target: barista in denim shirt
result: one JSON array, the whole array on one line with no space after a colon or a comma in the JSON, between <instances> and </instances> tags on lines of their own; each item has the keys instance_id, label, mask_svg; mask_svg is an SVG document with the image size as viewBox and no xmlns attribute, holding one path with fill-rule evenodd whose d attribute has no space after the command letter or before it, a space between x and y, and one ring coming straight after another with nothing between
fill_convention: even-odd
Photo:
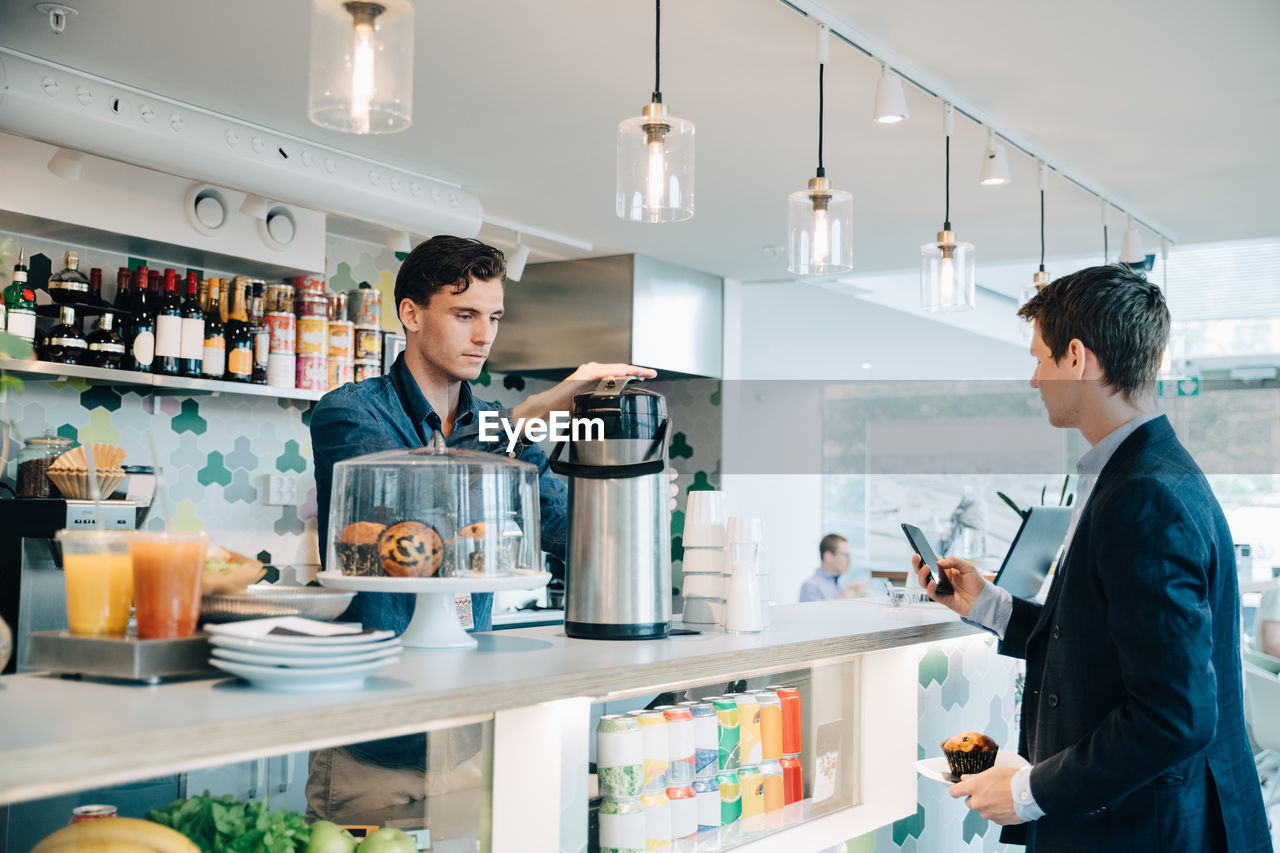
<instances>
[{"instance_id":1,"label":"barista in denim shirt","mask_svg":"<svg viewBox=\"0 0 1280 853\"><path fill-rule=\"evenodd\" d=\"M589 389L606 376L656 376L655 371L624 364L585 364L553 389L533 395L510 410L475 398L468 382L479 375L496 337L503 312L503 284L506 268L502 252L477 240L439 235L417 246L402 264L395 285L395 300L407 347L386 376L345 385L326 395L314 409L310 426L316 466L318 522L321 558L327 557L333 464L348 458L385 450L425 446L438 430L450 448L506 453L506 441L482 442L479 436L479 412L489 410L513 425L522 417L547 419L551 411L568 410L575 394ZM567 488L550 474L544 452L522 438L512 454L538 469L542 549L564 559L567 539ZM415 596L360 592L343 618L373 628L403 632L412 617ZM473 595L473 617L476 631L491 629L492 594Z\"/></svg>"}]
</instances>

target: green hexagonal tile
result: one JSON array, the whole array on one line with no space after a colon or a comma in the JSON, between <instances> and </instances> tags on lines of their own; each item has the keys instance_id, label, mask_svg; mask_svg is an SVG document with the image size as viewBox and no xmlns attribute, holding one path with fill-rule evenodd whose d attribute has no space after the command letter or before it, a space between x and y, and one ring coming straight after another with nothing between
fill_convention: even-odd
<instances>
[{"instance_id":1,"label":"green hexagonal tile","mask_svg":"<svg viewBox=\"0 0 1280 853\"><path fill-rule=\"evenodd\" d=\"M709 474L704 471L697 471L694 475L694 480L687 490L689 492L715 489L709 481Z\"/></svg>"},{"instance_id":2,"label":"green hexagonal tile","mask_svg":"<svg viewBox=\"0 0 1280 853\"><path fill-rule=\"evenodd\" d=\"M292 471L299 473L304 473L306 469L306 461L299 451L299 442L291 439L284 444L284 451L276 460L276 468L280 473Z\"/></svg>"},{"instance_id":3,"label":"green hexagonal tile","mask_svg":"<svg viewBox=\"0 0 1280 853\"><path fill-rule=\"evenodd\" d=\"M223 455L217 451L213 451L208 454L206 466L199 471L197 477L199 483L206 486L216 483L225 487L231 483L233 474L225 467Z\"/></svg>"},{"instance_id":4,"label":"green hexagonal tile","mask_svg":"<svg viewBox=\"0 0 1280 853\"><path fill-rule=\"evenodd\" d=\"M121 434L111 423L111 412L101 408L96 408L90 414L89 424L79 430L78 439L81 444L95 442L99 442L119 446L121 439Z\"/></svg>"},{"instance_id":5,"label":"green hexagonal tile","mask_svg":"<svg viewBox=\"0 0 1280 853\"><path fill-rule=\"evenodd\" d=\"M940 685L944 684L948 675L948 658L936 643L927 649L919 664L919 683L922 688L928 688L930 682L936 681Z\"/></svg>"},{"instance_id":6,"label":"green hexagonal tile","mask_svg":"<svg viewBox=\"0 0 1280 853\"><path fill-rule=\"evenodd\" d=\"M894 822L892 831L894 843L901 846L905 844L908 838L919 838L924 829L925 823L925 810L923 804L918 804L916 812L913 816L899 820Z\"/></svg>"},{"instance_id":7,"label":"green hexagonal tile","mask_svg":"<svg viewBox=\"0 0 1280 853\"><path fill-rule=\"evenodd\" d=\"M674 436L669 449L669 456L671 459L684 458L692 458L693 454L693 449L687 442L687 438L684 432L677 432Z\"/></svg>"},{"instance_id":8,"label":"green hexagonal tile","mask_svg":"<svg viewBox=\"0 0 1280 853\"><path fill-rule=\"evenodd\" d=\"M77 442L79 438L79 429L70 424L65 423L57 427L56 434L61 437L70 439Z\"/></svg>"},{"instance_id":9,"label":"green hexagonal tile","mask_svg":"<svg viewBox=\"0 0 1280 853\"><path fill-rule=\"evenodd\" d=\"M198 435L204 434L207 429L207 421L199 415L199 410L197 401L193 399L182 400L180 413L171 419L171 427L177 433L188 432Z\"/></svg>"},{"instance_id":10,"label":"green hexagonal tile","mask_svg":"<svg viewBox=\"0 0 1280 853\"><path fill-rule=\"evenodd\" d=\"M979 812L969 809L965 817L962 825L964 842L968 844L975 838L979 838L985 835L989 826L989 822L982 818Z\"/></svg>"}]
</instances>

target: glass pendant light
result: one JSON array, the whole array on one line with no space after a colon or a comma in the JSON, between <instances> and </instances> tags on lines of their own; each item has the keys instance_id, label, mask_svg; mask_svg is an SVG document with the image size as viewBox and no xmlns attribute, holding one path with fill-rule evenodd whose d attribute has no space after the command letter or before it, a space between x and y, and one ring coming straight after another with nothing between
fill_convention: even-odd
<instances>
[{"instance_id":1,"label":"glass pendant light","mask_svg":"<svg viewBox=\"0 0 1280 853\"><path fill-rule=\"evenodd\" d=\"M975 308L975 271L974 248L972 244L958 241L956 235L951 229L949 214L949 160L950 140L954 127L954 116L952 104L944 105L946 179L946 203L943 230L938 233L936 242L922 245L921 250L921 292L923 309L932 312L952 312Z\"/></svg>"},{"instance_id":2,"label":"glass pendant light","mask_svg":"<svg viewBox=\"0 0 1280 853\"><path fill-rule=\"evenodd\" d=\"M830 180L826 177L822 159L824 70L828 51L828 29L824 26L819 29L819 87L818 164L815 177L809 180L807 188L793 193L788 198L788 272L798 275L820 276L842 274L852 270L852 197L850 193L833 189Z\"/></svg>"},{"instance_id":3,"label":"glass pendant light","mask_svg":"<svg viewBox=\"0 0 1280 853\"><path fill-rule=\"evenodd\" d=\"M310 51L309 118L320 127L358 134L394 133L408 128L412 121L413 50L413 8L408 0L381 0L377 2L330 0L312 0Z\"/></svg>"},{"instance_id":4,"label":"glass pendant light","mask_svg":"<svg viewBox=\"0 0 1280 853\"><path fill-rule=\"evenodd\" d=\"M655 82L651 102L644 107L641 116L624 120L618 127L617 155L616 214L624 220L655 223L687 220L694 215L694 124L669 115L663 102L660 87L660 0L655 0Z\"/></svg>"}]
</instances>

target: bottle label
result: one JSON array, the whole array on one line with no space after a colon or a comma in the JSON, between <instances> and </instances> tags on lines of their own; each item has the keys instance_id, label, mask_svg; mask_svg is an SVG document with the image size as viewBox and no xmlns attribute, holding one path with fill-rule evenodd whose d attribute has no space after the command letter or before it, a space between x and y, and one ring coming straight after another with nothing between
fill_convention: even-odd
<instances>
[{"instance_id":1,"label":"bottle label","mask_svg":"<svg viewBox=\"0 0 1280 853\"><path fill-rule=\"evenodd\" d=\"M256 367L265 368L268 362L270 348L271 334L270 329L264 326L254 330L254 341L253 353L254 363Z\"/></svg>"},{"instance_id":2,"label":"bottle label","mask_svg":"<svg viewBox=\"0 0 1280 853\"><path fill-rule=\"evenodd\" d=\"M139 365L151 365L155 356L155 335L149 331L142 331L135 336L132 346L132 354L135 362Z\"/></svg>"},{"instance_id":3,"label":"bottle label","mask_svg":"<svg viewBox=\"0 0 1280 853\"><path fill-rule=\"evenodd\" d=\"M8 312L8 332L30 342L34 339L36 324L36 314L32 311L11 308Z\"/></svg>"},{"instance_id":4,"label":"bottle label","mask_svg":"<svg viewBox=\"0 0 1280 853\"><path fill-rule=\"evenodd\" d=\"M225 340L221 337L215 338L206 338L203 347L203 371L206 376L221 378L225 372L226 360Z\"/></svg>"},{"instance_id":5,"label":"bottle label","mask_svg":"<svg viewBox=\"0 0 1280 853\"><path fill-rule=\"evenodd\" d=\"M108 342L93 342L88 344L88 349L91 351L109 353L124 354L125 348L122 343Z\"/></svg>"},{"instance_id":6,"label":"bottle label","mask_svg":"<svg viewBox=\"0 0 1280 853\"><path fill-rule=\"evenodd\" d=\"M82 349L86 347L86 343L84 339L76 338L52 337L47 340L48 346L58 346L77 349Z\"/></svg>"},{"instance_id":7,"label":"bottle label","mask_svg":"<svg viewBox=\"0 0 1280 853\"><path fill-rule=\"evenodd\" d=\"M227 354L227 373L234 376L249 376L252 371L252 350L247 347L236 347Z\"/></svg>"},{"instance_id":8,"label":"bottle label","mask_svg":"<svg viewBox=\"0 0 1280 853\"><path fill-rule=\"evenodd\" d=\"M53 290L81 292L88 292L89 288L89 282L62 281L51 278L48 282L48 289Z\"/></svg>"},{"instance_id":9,"label":"bottle label","mask_svg":"<svg viewBox=\"0 0 1280 853\"><path fill-rule=\"evenodd\" d=\"M180 348L179 357L184 359L201 360L204 342L204 323L203 318L181 318Z\"/></svg>"},{"instance_id":10,"label":"bottle label","mask_svg":"<svg viewBox=\"0 0 1280 853\"><path fill-rule=\"evenodd\" d=\"M175 358L179 357L181 348L181 332L182 318L169 315L157 316L156 325L155 354L159 357L166 357Z\"/></svg>"}]
</instances>

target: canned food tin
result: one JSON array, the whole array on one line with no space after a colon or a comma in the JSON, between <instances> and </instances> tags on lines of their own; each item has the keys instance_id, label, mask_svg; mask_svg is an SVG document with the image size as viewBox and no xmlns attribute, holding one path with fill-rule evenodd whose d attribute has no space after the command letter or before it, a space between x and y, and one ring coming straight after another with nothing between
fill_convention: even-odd
<instances>
[{"instance_id":1,"label":"canned food tin","mask_svg":"<svg viewBox=\"0 0 1280 853\"><path fill-rule=\"evenodd\" d=\"M295 316L291 313L277 312L265 313L263 320L270 332L269 351L289 353L295 353L297 329Z\"/></svg>"},{"instance_id":2,"label":"canned food tin","mask_svg":"<svg viewBox=\"0 0 1280 853\"><path fill-rule=\"evenodd\" d=\"M644 786L645 791L665 790L667 782L669 750L666 716L660 711L643 710L631 712L631 716L636 717L641 728L643 744Z\"/></svg>"},{"instance_id":3,"label":"canned food tin","mask_svg":"<svg viewBox=\"0 0 1280 853\"><path fill-rule=\"evenodd\" d=\"M329 312L328 317L331 322L336 321L348 321L347 314L347 294L344 292L330 292L326 294L329 304Z\"/></svg>"},{"instance_id":4,"label":"canned food tin","mask_svg":"<svg viewBox=\"0 0 1280 853\"><path fill-rule=\"evenodd\" d=\"M779 763L783 774L784 804L789 805L801 802L804 798L803 787L803 770L800 756L784 756Z\"/></svg>"},{"instance_id":5,"label":"canned food tin","mask_svg":"<svg viewBox=\"0 0 1280 853\"><path fill-rule=\"evenodd\" d=\"M598 840L601 853L644 853L646 839L644 809L639 797L623 798L606 797L601 803L599 809L599 827Z\"/></svg>"},{"instance_id":6,"label":"canned food tin","mask_svg":"<svg viewBox=\"0 0 1280 853\"><path fill-rule=\"evenodd\" d=\"M741 788L741 812L744 819L757 817L763 814L764 806L763 775L758 767L743 766L737 771Z\"/></svg>"},{"instance_id":7,"label":"canned food tin","mask_svg":"<svg viewBox=\"0 0 1280 853\"><path fill-rule=\"evenodd\" d=\"M322 278L299 276L292 280L296 293L300 295L305 293L318 294L323 294L325 287L325 280Z\"/></svg>"},{"instance_id":8,"label":"canned food tin","mask_svg":"<svg viewBox=\"0 0 1280 853\"><path fill-rule=\"evenodd\" d=\"M718 784L714 778L695 780L692 787L694 791L698 818L699 833L717 829L720 825L720 796Z\"/></svg>"},{"instance_id":9,"label":"canned food tin","mask_svg":"<svg viewBox=\"0 0 1280 853\"><path fill-rule=\"evenodd\" d=\"M670 800L665 790L658 790L642 794L640 799L644 812L646 851L669 850L673 838L672 811Z\"/></svg>"},{"instance_id":10,"label":"canned food tin","mask_svg":"<svg viewBox=\"0 0 1280 853\"><path fill-rule=\"evenodd\" d=\"M735 698L722 696L712 700L717 714L718 736L718 766L721 771L736 770L740 765L740 714Z\"/></svg>"},{"instance_id":11,"label":"canned food tin","mask_svg":"<svg viewBox=\"0 0 1280 853\"><path fill-rule=\"evenodd\" d=\"M74 808L68 825L91 820L118 817L118 810L116 806L104 804L94 804Z\"/></svg>"},{"instance_id":12,"label":"canned food tin","mask_svg":"<svg viewBox=\"0 0 1280 853\"><path fill-rule=\"evenodd\" d=\"M771 686L765 689L776 691L781 705L782 731L782 754L787 755L796 755L802 752L801 715L801 700L797 688L777 686Z\"/></svg>"},{"instance_id":13,"label":"canned food tin","mask_svg":"<svg viewBox=\"0 0 1280 853\"><path fill-rule=\"evenodd\" d=\"M284 353L272 351L268 355L267 384L272 387L291 389L295 388L296 378L296 357L294 353Z\"/></svg>"},{"instance_id":14,"label":"canned food tin","mask_svg":"<svg viewBox=\"0 0 1280 853\"><path fill-rule=\"evenodd\" d=\"M695 762L695 778L708 778L713 777L718 768L718 731L715 707L709 702L690 701L679 703L683 707L688 707L693 718L694 728Z\"/></svg>"},{"instance_id":15,"label":"canned food tin","mask_svg":"<svg viewBox=\"0 0 1280 853\"><path fill-rule=\"evenodd\" d=\"M327 320L323 317L305 316L298 316L297 321L297 330L295 351L297 355L318 355L323 356L327 354L328 342Z\"/></svg>"},{"instance_id":16,"label":"canned food tin","mask_svg":"<svg viewBox=\"0 0 1280 853\"><path fill-rule=\"evenodd\" d=\"M330 358L354 359L354 349L354 329L352 323L346 320L331 320L328 324L328 354Z\"/></svg>"},{"instance_id":17,"label":"canned food tin","mask_svg":"<svg viewBox=\"0 0 1280 853\"><path fill-rule=\"evenodd\" d=\"M351 359L337 359L330 357L328 361L328 389L333 390L345 384L355 381L354 364Z\"/></svg>"},{"instance_id":18,"label":"canned food tin","mask_svg":"<svg viewBox=\"0 0 1280 853\"><path fill-rule=\"evenodd\" d=\"M695 751L693 718L690 709L677 706L661 706L655 710L662 710L668 724L669 766L668 786L673 786L691 783L695 775Z\"/></svg>"},{"instance_id":19,"label":"canned food tin","mask_svg":"<svg viewBox=\"0 0 1280 853\"><path fill-rule=\"evenodd\" d=\"M675 841L696 841L698 827L696 795L691 784L667 787L666 793L671 807L672 836Z\"/></svg>"},{"instance_id":20,"label":"canned food tin","mask_svg":"<svg viewBox=\"0 0 1280 853\"><path fill-rule=\"evenodd\" d=\"M347 292L348 305L347 318L358 326L367 326L380 327L382 318L381 299L381 291L368 286L363 286Z\"/></svg>"},{"instance_id":21,"label":"canned food tin","mask_svg":"<svg viewBox=\"0 0 1280 853\"><path fill-rule=\"evenodd\" d=\"M381 363L376 360L358 360L354 362L354 381L358 383L370 378L374 378L381 375Z\"/></svg>"},{"instance_id":22,"label":"canned food tin","mask_svg":"<svg viewBox=\"0 0 1280 853\"><path fill-rule=\"evenodd\" d=\"M760 721L760 706L754 695L750 693L737 695L736 700L740 715L740 761L742 766L758 766L762 760L762 751Z\"/></svg>"},{"instance_id":23,"label":"canned food tin","mask_svg":"<svg viewBox=\"0 0 1280 853\"><path fill-rule=\"evenodd\" d=\"M644 762L643 737L638 719L625 715L606 715L601 717L596 730L597 769L600 791L606 797L634 797L640 794L644 786Z\"/></svg>"},{"instance_id":24,"label":"canned food tin","mask_svg":"<svg viewBox=\"0 0 1280 853\"><path fill-rule=\"evenodd\" d=\"M763 761L779 760L784 753L782 749L782 714L781 703L776 691L768 690L755 693L760 706L760 724Z\"/></svg>"},{"instance_id":25,"label":"canned food tin","mask_svg":"<svg viewBox=\"0 0 1280 853\"><path fill-rule=\"evenodd\" d=\"M354 358L359 359L380 359L382 351L382 332L380 328L357 325L354 328Z\"/></svg>"},{"instance_id":26,"label":"canned food tin","mask_svg":"<svg viewBox=\"0 0 1280 853\"><path fill-rule=\"evenodd\" d=\"M730 826L739 821L742 815L742 807L741 784L736 770L719 772L715 778L719 793L721 809L720 816L720 826L725 827Z\"/></svg>"},{"instance_id":27,"label":"canned food tin","mask_svg":"<svg viewBox=\"0 0 1280 853\"><path fill-rule=\"evenodd\" d=\"M267 288L264 312L293 313L294 291L293 286L288 284L270 284Z\"/></svg>"},{"instance_id":28,"label":"canned food tin","mask_svg":"<svg viewBox=\"0 0 1280 853\"><path fill-rule=\"evenodd\" d=\"M316 317L328 321L328 301L323 294L307 293L298 293L294 301L294 312L299 318L306 317Z\"/></svg>"},{"instance_id":29,"label":"canned food tin","mask_svg":"<svg viewBox=\"0 0 1280 853\"><path fill-rule=\"evenodd\" d=\"M302 390L328 391L327 357L323 355L298 354L296 361L296 388Z\"/></svg>"}]
</instances>

